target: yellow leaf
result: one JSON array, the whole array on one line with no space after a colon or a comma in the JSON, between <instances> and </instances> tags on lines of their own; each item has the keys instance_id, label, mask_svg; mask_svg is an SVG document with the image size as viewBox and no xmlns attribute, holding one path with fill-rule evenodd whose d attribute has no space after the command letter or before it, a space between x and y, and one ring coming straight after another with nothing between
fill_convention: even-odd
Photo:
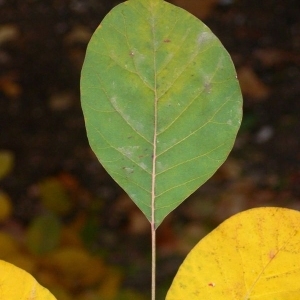
<instances>
[{"instance_id":1,"label":"yellow leaf","mask_svg":"<svg viewBox=\"0 0 300 300\"><path fill-rule=\"evenodd\" d=\"M17 254L19 250L19 247L17 243L11 236L4 232L0 232L0 259L3 259L8 260L9 257Z\"/></svg>"},{"instance_id":2,"label":"yellow leaf","mask_svg":"<svg viewBox=\"0 0 300 300\"><path fill-rule=\"evenodd\" d=\"M8 151L3 150L1 151L0 152L0 179L1 179L7 175L11 170L13 168L14 158L13 154L12 153Z\"/></svg>"},{"instance_id":3,"label":"yellow leaf","mask_svg":"<svg viewBox=\"0 0 300 300\"><path fill-rule=\"evenodd\" d=\"M48 288L51 290L52 294L56 296L57 299L62 300L74 300L74 298L67 290L62 287L58 286L52 286Z\"/></svg>"},{"instance_id":4,"label":"yellow leaf","mask_svg":"<svg viewBox=\"0 0 300 300\"><path fill-rule=\"evenodd\" d=\"M102 278L105 274L106 270L106 266L100 258L101 257L92 256L84 249L77 248L73 247L65 247L57 250L49 255L47 262L48 262L49 266L56 270L56 271L60 276L60 281L65 288L72 289L78 289L78 287L88 287L97 284Z\"/></svg>"},{"instance_id":5,"label":"yellow leaf","mask_svg":"<svg viewBox=\"0 0 300 300\"><path fill-rule=\"evenodd\" d=\"M35 257L27 253L17 252L19 253L14 253L9 256L4 260L22 269L31 274L35 274L38 267L38 262L35 258Z\"/></svg>"},{"instance_id":6,"label":"yellow leaf","mask_svg":"<svg viewBox=\"0 0 300 300\"><path fill-rule=\"evenodd\" d=\"M270 208L256 208L242 212L228 219L198 243L183 262L177 274L167 295L166 300L198 299L209 300L291 300L300 299L300 211L281 208Z\"/></svg>"},{"instance_id":7,"label":"yellow leaf","mask_svg":"<svg viewBox=\"0 0 300 300\"><path fill-rule=\"evenodd\" d=\"M11 264L4 261L0 261L0 280L1 284L0 295L0 299L19 300L56 300L56 298L46 289L39 284L30 274L19 268Z\"/></svg>"},{"instance_id":8,"label":"yellow leaf","mask_svg":"<svg viewBox=\"0 0 300 300\"><path fill-rule=\"evenodd\" d=\"M98 292L98 294L102 300L115 300L120 289L122 282L123 276L119 269L113 268L108 268L105 276L102 282L99 287Z\"/></svg>"},{"instance_id":9,"label":"yellow leaf","mask_svg":"<svg viewBox=\"0 0 300 300\"><path fill-rule=\"evenodd\" d=\"M12 212L12 206L10 198L8 195L0 190L0 222L7 220L10 216Z\"/></svg>"}]
</instances>

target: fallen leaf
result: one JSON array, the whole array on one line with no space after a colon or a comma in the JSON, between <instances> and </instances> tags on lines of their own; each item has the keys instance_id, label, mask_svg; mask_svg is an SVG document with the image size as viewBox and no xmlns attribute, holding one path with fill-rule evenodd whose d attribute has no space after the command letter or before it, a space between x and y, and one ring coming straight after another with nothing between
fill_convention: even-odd
<instances>
[{"instance_id":1,"label":"fallen leaf","mask_svg":"<svg viewBox=\"0 0 300 300\"><path fill-rule=\"evenodd\" d=\"M0 251L0 259L8 260L9 257L15 255L19 252L19 247L17 243L11 236L6 233L2 232L0 232L0 246L1 244Z\"/></svg>"},{"instance_id":2,"label":"fallen leaf","mask_svg":"<svg viewBox=\"0 0 300 300\"><path fill-rule=\"evenodd\" d=\"M6 220L11 216L12 210L12 206L10 198L8 195L0 190L0 222L2 222Z\"/></svg>"},{"instance_id":3,"label":"fallen leaf","mask_svg":"<svg viewBox=\"0 0 300 300\"><path fill-rule=\"evenodd\" d=\"M35 217L32 221L28 228L26 235L26 239L27 247L31 253L38 254L44 254L49 252L55 249L58 245L60 240L61 234L61 224L59 220L55 215L50 214L48 215L43 215Z\"/></svg>"},{"instance_id":4,"label":"fallen leaf","mask_svg":"<svg viewBox=\"0 0 300 300\"><path fill-rule=\"evenodd\" d=\"M119 291L122 282L123 276L119 269L113 268L109 268L107 271L103 280L99 287L98 292L99 297L100 295L100 299L107 300L115 300L117 295L118 295Z\"/></svg>"},{"instance_id":5,"label":"fallen leaf","mask_svg":"<svg viewBox=\"0 0 300 300\"><path fill-rule=\"evenodd\" d=\"M60 300L74 300L74 297L71 295L70 294L67 290L61 287L57 286L49 288L51 291L53 295L55 295L56 298Z\"/></svg>"},{"instance_id":6,"label":"fallen leaf","mask_svg":"<svg viewBox=\"0 0 300 300\"><path fill-rule=\"evenodd\" d=\"M38 267L37 259L31 255L30 254L19 251L19 252L9 256L6 260L8 262L22 269L31 274L34 274L36 271Z\"/></svg>"},{"instance_id":7,"label":"fallen leaf","mask_svg":"<svg viewBox=\"0 0 300 300\"><path fill-rule=\"evenodd\" d=\"M0 77L0 91L1 91L9 98L18 98L22 93L22 89L21 85L17 82L17 77L11 74L7 74Z\"/></svg>"},{"instance_id":8,"label":"fallen leaf","mask_svg":"<svg viewBox=\"0 0 300 300\"><path fill-rule=\"evenodd\" d=\"M200 19L204 19L208 17L218 2L218 0L201 0L203 1L195 0L172 0L170 2L190 12L194 15L198 17Z\"/></svg>"},{"instance_id":9,"label":"fallen leaf","mask_svg":"<svg viewBox=\"0 0 300 300\"><path fill-rule=\"evenodd\" d=\"M270 93L270 89L260 80L251 67L245 66L243 66L237 70L238 77L243 95L254 98L258 100L263 100L268 97Z\"/></svg>"},{"instance_id":10,"label":"fallen leaf","mask_svg":"<svg viewBox=\"0 0 300 300\"><path fill-rule=\"evenodd\" d=\"M56 93L51 96L49 100L49 106L51 110L56 111L63 111L67 110L72 107L72 106L74 103L74 95L72 94L73 93L68 91L64 91L62 92Z\"/></svg>"},{"instance_id":11,"label":"fallen leaf","mask_svg":"<svg viewBox=\"0 0 300 300\"><path fill-rule=\"evenodd\" d=\"M264 66L268 67L272 67L280 65L286 63L292 63L299 64L300 62L300 54L282 50L281 49L271 48L266 48L264 49L257 49L254 53L254 57L256 57Z\"/></svg>"},{"instance_id":12,"label":"fallen leaf","mask_svg":"<svg viewBox=\"0 0 300 300\"><path fill-rule=\"evenodd\" d=\"M127 194L122 194L117 200L114 206L112 214L115 216L115 222L119 222L119 219L124 220L125 218L125 224L120 224L123 230L125 230L127 234L136 235L141 235L149 232L150 228L149 223L142 213L138 208L132 201Z\"/></svg>"},{"instance_id":13,"label":"fallen leaf","mask_svg":"<svg viewBox=\"0 0 300 300\"><path fill-rule=\"evenodd\" d=\"M12 170L14 163L14 156L10 151L2 150L0 152L0 180L10 173L9 172Z\"/></svg>"},{"instance_id":14,"label":"fallen leaf","mask_svg":"<svg viewBox=\"0 0 300 300\"><path fill-rule=\"evenodd\" d=\"M58 178L52 177L53 178L48 178L40 182L39 187L40 191L40 195L41 201L46 208L53 212L58 214L63 215L69 212L73 208L73 204L66 189L62 183Z\"/></svg>"},{"instance_id":15,"label":"fallen leaf","mask_svg":"<svg viewBox=\"0 0 300 300\"><path fill-rule=\"evenodd\" d=\"M91 30L87 27L77 25L72 28L72 29L68 34L65 39L66 44L82 43L87 44L90 39L92 35L92 34Z\"/></svg>"},{"instance_id":16,"label":"fallen leaf","mask_svg":"<svg viewBox=\"0 0 300 300\"><path fill-rule=\"evenodd\" d=\"M54 268L59 275L61 284L66 288L72 290L87 287L94 285L101 280L106 273L106 267L100 257L95 257L90 255L85 249L74 247L65 247L57 250L48 255L47 263L50 268Z\"/></svg>"},{"instance_id":17,"label":"fallen leaf","mask_svg":"<svg viewBox=\"0 0 300 300\"><path fill-rule=\"evenodd\" d=\"M212 179L217 181L232 180L238 179L241 175L242 171L242 162L236 159L229 157L214 175L212 178Z\"/></svg>"},{"instance_id":18,"label":"fallen leaf","mask_svg":"<svg viewBox=\"0 0 300 300\"><path fill-rule=\"evenodd\" d=\"M20 33L19 30L17 26L12 24L8 24L0 26L0 45L6 42L16 40L19 36Z\"/></svg>"}]
</instances>

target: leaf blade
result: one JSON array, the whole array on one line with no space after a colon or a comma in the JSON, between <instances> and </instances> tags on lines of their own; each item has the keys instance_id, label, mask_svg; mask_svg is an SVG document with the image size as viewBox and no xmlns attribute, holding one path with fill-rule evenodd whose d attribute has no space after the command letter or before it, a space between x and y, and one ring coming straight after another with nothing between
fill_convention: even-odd
<instances>
[{"instance_id":1,"label":"leaf blade","mask_svg":"<svg viewBox=\"0 0 300 300\"><path fill-rule=\"evenodd\" d=\"M300 212L294 210L275 207L266 207L251 209L237 214L225 221L203 239L194 247L180 267L168 292L166 300L175 300L185 298L192 299L231 299L235 300L264 299L279 299L290 300L299 298L300 294L298 279L300 275L299 261L300 255L300 234L299 229L300 221Z\"/></svg>"},{"instance_id":2,"label":"leaf blade","mask_svg":"<svg viewBox=\"0 0 300 300\"><path fill-rule=\"evenodd\" d=\"M23 270L7 262L0 260L0 265L1 271L0 275L1 285L0 295L1 299L21 300L30 299L34 299L57 300L49 291L49 290L40 285L30 274Z\"/></svg>"},{"instance_id":3,"label":"leaf blade","mask_svg":"<svg viewBox=\"0 0 300 300\"><path fill-rule=\"evenodd\" d=\"M131 0L114 8L105 18L91 39L82 71L81 85L82 103L90 145L106 170L129 195L150 221L154 221L157 228L168 213L176 207L210 177L226 158L233 144L241 119L241 96L234 68L229 56L219 41L204 24L185 11L163 1L151 1Z\"/></svg>"}]
</instances>

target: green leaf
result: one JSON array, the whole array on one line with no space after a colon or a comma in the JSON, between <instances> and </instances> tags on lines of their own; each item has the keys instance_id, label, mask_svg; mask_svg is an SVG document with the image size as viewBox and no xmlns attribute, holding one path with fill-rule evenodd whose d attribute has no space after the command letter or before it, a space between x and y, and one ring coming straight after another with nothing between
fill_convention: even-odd
<instances>
[{"instance_id":1,"label":"green leaf","mask_svg":"<svg viewBox=\"0 0 300 300\"><path fill-rule=\"evenodd\" d=\"M50 214L36 217L30 224L27 232L27 236L26 240L28 249L35 254L44 254L49 252L56 248L59 243L61 234L61 223L55 215Z\"/></svg>"},{"instance_id":2,"label":"green leaf","mask_svg":"<svg viewBox=\"0 0 300 300\"><path fill-rule=\"evenodd\" d=\"M178 300L185 299L194 300L203 299L226 300L291 300L300 299L300 287L299 283L300 273L299 263L300 259L300 212L289 209L273 207L251 209L235 215L224 222L199 242L188 255L176 275L165 300Z\"/></svg>"},{"instance_id":3,"label":"green leaf","mask_svg":"<svg viewBox=\"0 0 300 300\"><path fill-rule=\"evenodd\" d=\"M225 160L233 145L241 120L241 94L235 71L229 55L207 26L186 11L160 0L129 0L113 9L104 19L93 35L88 47L82 72L81 83L82 106L90 145L101 163L108 172L129 195L151 222L155 222L156 229L168 214L210 177Z\"/></svg>"}]
</instances>

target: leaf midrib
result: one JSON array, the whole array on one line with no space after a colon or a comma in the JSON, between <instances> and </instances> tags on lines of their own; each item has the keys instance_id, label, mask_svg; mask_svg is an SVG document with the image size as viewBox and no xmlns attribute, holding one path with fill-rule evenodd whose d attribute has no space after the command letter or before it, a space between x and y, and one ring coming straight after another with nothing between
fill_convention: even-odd
<instances>
[{"instance_id":1,"label":"leaf midrib","mask_svg":"<svg viewBox=\"0 0 300 300\"><path fill-rule=\"evenodd\" d=\"M155 192L156 179L156 175L157 143L157 122L158 112L157 114L158 109L157 86L157 75L156 68L157 70L156 61L155 36L155 29L154 12L153 3L151 3L151 11L152 15L151 22L152 37L153 55L153 65L154 87L154 121L153 144L152 166L151 191L151 224L152 230L156 230L155 221L155 198L156 200Z\"/></svg>"}]
</instances>

